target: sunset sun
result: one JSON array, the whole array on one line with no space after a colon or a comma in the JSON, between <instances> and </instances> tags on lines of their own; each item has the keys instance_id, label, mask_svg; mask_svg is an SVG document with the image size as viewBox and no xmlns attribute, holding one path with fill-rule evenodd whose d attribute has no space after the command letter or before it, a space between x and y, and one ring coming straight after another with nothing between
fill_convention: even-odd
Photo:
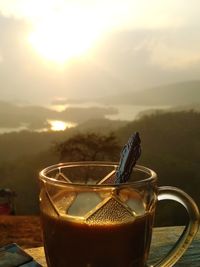
<instances>
[{"instance_id":1,"label":"sunset sun","mask_svg":"<svg viewBox=\"0 0 200 267\"><path fill-rule=\"evenodd\" d=\"M87 1L75 0L77 1L55 0L50 1L48 0L41 1L39 8L35 3L35 1L31 0L32 5L26 5L24 8L27 17L31 24L32 28L28 37L28 41L31 45L35 52L37 52L43 59L59 63L66 63L69 59L82 56L88 53L102 37L106 33L118 26L124 21L126 20L128 10L130 5L124 6L122 2L112 0L108 1L102 0Z\"/></svg>"},{"instance_id":2,"label":"sunset sun","mask_svg":"<svg viewBox=\"0 0 200 267\"><path fill-rule=\"evenodd\" d=\"M37 52L39 55L48 60L53 61L60 63L63 63L72 58L81 56L89 50L93 46L95 42L98 38L101 33L100 25L99 27L98 22L99 21L95 21L93 16L91 23L91 17L84 15L86 14L79 13L76 9L76 17L73 13L66 16L57 16L59 15L50 16L43 21L41 21L35 25L33 30L30 34L28 38L32 46Z\"/></svg>"}]
</instances>

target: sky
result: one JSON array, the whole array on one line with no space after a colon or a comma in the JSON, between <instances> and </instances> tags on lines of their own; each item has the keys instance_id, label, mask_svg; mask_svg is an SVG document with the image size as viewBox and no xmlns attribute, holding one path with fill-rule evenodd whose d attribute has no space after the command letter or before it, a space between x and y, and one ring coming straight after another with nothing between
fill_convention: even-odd
<instances>
[{"instance_id":1,"label":"sky","mask_svg":"<svg viewBox=\"0 0 200 267\"><path fill-rule=\"evenodd\" d=\"M181 0L83 0L0 0L0 77L1 83L0 100L29 104L47 104L56 99L62 99L93 98L147 88L159 85L191 80L198 80L200 76L200 18L199 14L200 6L200 1L196 0L185 1Z\"/></svg>"}]
</instances>

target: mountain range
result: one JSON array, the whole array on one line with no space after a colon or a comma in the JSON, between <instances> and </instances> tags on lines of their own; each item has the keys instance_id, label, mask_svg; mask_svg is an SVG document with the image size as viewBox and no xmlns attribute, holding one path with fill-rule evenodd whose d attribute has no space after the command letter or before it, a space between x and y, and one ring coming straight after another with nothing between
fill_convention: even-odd
<instances>
[{"instance_id":1,"label":"mountain range","mask_svg":"<svg viewBox=\"0 0 200 267\"><path fill-rule=\"evenodd\" d=\"M72 99L67 101L68 107L60 113L56 111L42 106L30 105L23 106L16 103L12 103L0 101L0 128L14 128L23 126L31 130L49 128L48 120L56 120L71 121L80 124L90 120L101 119L105 119L107 115L112 115L119 114L118 105L128 105L132 106L131 109L138 105L149 107L148 110L140 112L140 116L155 112L155 109L159 109L165 106L170 107L171 111L186 110L192 110L200 111L200 81L186 81L188 82L183 82L165 85L147 89L130 92L124 92L124 94L118 94L108 97L104 97L96 99ZM89 102L94 102L93 106L86 104ZM64 105L63 98L60 104ZM85 103L84 107L80 104Z\"/></svg>"},{"instance_id":2,"label":"mountain range","mask_svg":"<svg viewBox=\"0 0 200 267\"><path fill-rule=\"evenodd\" d=\"M171 106L186 105L200 103L200 80L190 81L168 84L146 89L129 92L124 92L123 94L119 94L113 95L109 97L104 97L96 99L97 102L105 104L116 105L120 104L139 105L167 105Z\"/></svg>"}]
</instances>

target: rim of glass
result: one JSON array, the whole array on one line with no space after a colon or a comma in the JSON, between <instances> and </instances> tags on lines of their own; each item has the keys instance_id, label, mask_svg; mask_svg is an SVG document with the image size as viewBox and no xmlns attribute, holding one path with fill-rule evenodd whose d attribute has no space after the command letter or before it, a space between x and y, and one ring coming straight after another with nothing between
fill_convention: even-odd
<instances>
[{"instance_id":1,"label":"rim of glass","mask_svg":"<svg viewBox=\"0 0 200 267\"><path fill-rule=\"evenodd\" d=\"M52 182L56 184L63 185L69 185L85 187L91 186L96 187L118 186L137 185L156 181L157 179L157 174L151 169L142 165L135 165L134 168L135 169L144 173L148 175L148 177L144 179L117 184L88 184L74 183L70 183L53 178L48 176L48 173L54 171L58 169L58 170L63 168L83 166L112 166L116 168L118 167L118 162L102 161L81 161L77 162L67 162L59 163L49 166L45 168L39 172L39 178L46 181Z\"/></svg>"}]
</instances>

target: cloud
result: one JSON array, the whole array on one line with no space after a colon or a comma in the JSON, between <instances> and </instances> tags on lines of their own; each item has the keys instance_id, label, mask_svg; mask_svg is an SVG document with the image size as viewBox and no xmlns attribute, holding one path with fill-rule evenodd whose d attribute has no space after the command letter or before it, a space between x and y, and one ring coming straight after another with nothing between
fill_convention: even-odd
<instances>
[{"instance_id":1,"label":"cloud","mask_svg":"<svg viewBox=\"0 0 200 267\"><path fill-rule=\"evenodd\" d=\"M155 46L151 47L151 63L159 66L164 69L178 70L178 69L182 70L187 69L195 64L200 62L200 51L194 51L191 49L189 50L183 47L175 46L174 47L169 49L169 46L163 43L157 43Z\"/></svg>"},{"instance_id":2,"label":"cloud","mask_svg":"<svg viewBox=\"0 0 200 267\"><path fill-rule=\"evenodd\" d=\"M127 22L126 26L130 29L130 28L135 29L164 29L169 28L174 29L197 24L200 22L199 13L200 6L200 2L195 0L188 1L176 0L161 1L159 0L139 0L135 1L132 1L132 5L127 14Z\"/></svg>"},{"instance_id":3,"label":"cloud","mask_svg":"<svg viewBox=\"0 0 200 267\"><path fill-rule=\"evenodd\" d=\"M48 62L43 61L33 50L28 44L26 37L29 30L29 25L27 25L25 21L19 19L0 17L0 32L0 50L4 59L0 66L1 86L0 99L17 101L21 100L31 102L48 103L56 96L64 96L68 98L72 98L81 96L92 97L107 93L108 93L110 88L119 88L118 80L104 70L99 68L95 63L85 59L75 60L65 65L63 69L59 70L56 66Z\"/></svg>"},{"instance_id":4,"label":"cloud","mask_svg":"<svg viewBox=\"0 0 200 267\"><path fill-rule=\"evenodd\" d=\"M183 80L198 79L200 63L200 39L198 35L199 30L197 26L196 28L178 29L172 31L169 29L162 30L158 29L150 30L132 30L119 32L106 39L99 49L98 53L99 53L97 62L102 66L107 68L114 76L119 77L124 81L129 84L129 88L136 88L152 86L161 83L166 83Z\"/></svg>"},{"instance_id":5,"label":"cloud","mask_svg":"<svg viewBox=\"0 0 200 267\"><path fill-rule=\"evenodd\" d=\"M175 28L193 24L193 25L199 23L199 18L200 2L196 0L185 1L179 0L170 0L166 1L154 0L123 0L87 0L85 1L79 0L14 0L0 0L0 10L4 16L9 16L26 19L35 22L50 16L74 13L75 16L79 12L85 13L88 17L93 14L99 18L102 22L104 21L107 27L118 27L132 29L142 28L147 29L170 28Z\"/></svg>"},{"instance_id":6,"label":"cloud","mask_svg":"<svg viewBox=\"0 0 200 267\"><path fill-rule=\"evenodd\" d=\"M170 6L172 10L172 1L167 2L162 6L163 1L152 1L152 6L146 2L141 0L141 2L133 1L128 2L122 13L126 14L128 3L133 10L132 2L136 3L134 13L130 24L109 32L103 36L97 45L91 50L90 54L86 55L79 59L72 60L59 69L56 65L42 59L33 49L29 44L27 40L28 35L32 29L30 23L24 18L22 6L26 11L24 3L27 1L0 1L0 7L3 2L7 4L2 11L4 15L0 16L0 68L1 86L0 99L11 100L22 100L30 102L44 103L50 103L52 99L56 97L75 98L83 97L90 98L101 96L111 95L114 93L135 90L160 84L193 79L198 79L200 74L200 43L199 28L196 22L200 19L195 15L197 12L190 2L191 6L187 5L183 1L183 8L180 13L181 1L175 1L173 9L170 16ZM119 4L115 11L115 16L113 16L113 22L117 20L121 1L117 1ZM166 8L166 16L161 24L158 19L161 18ZM58 1L60 7L66 3L65 1ZM50 1L49 6L53 8L55 1ZM129 16L123 22L124 24L131 20ZM157 2L159 7L154 9ZM136 10L140 10L138 17ZM39 2L35 1L37 7ZM86 1L89 6L90 1ZM141 11L145 11L143 16ZM188 7L188 13L185 11ZM14 10L17 5L18 9ZM107 11L106 16L110 13ZM145 14L148 14L145 19Z\"/></svg>"},{"instance_id":7,"label":"cloud","mask_svg":"<svg viewBox=\"0 0 200 267\"><path fill-rule=\"evenodd\" d=\"M3 57L1 53L0 54L0 65L3 61Z\"/></svg>"},{"instance_id":8,"label":"cloud","mask_svg":"<svg viewBox=\"0 0 200 267\"><path fill-rule=\"evenodd\" d=\"M159 34L155 33L155 36L146 44L146 48L150 54L150 59L151 63L157 65L165 70L167 69L176 70L188 70L194 65L198 64L200 61L200 37L198 33L200 29L197 25L196 27L183 28L174 30L167 30Z\"/></svg>"}]
</instances>

